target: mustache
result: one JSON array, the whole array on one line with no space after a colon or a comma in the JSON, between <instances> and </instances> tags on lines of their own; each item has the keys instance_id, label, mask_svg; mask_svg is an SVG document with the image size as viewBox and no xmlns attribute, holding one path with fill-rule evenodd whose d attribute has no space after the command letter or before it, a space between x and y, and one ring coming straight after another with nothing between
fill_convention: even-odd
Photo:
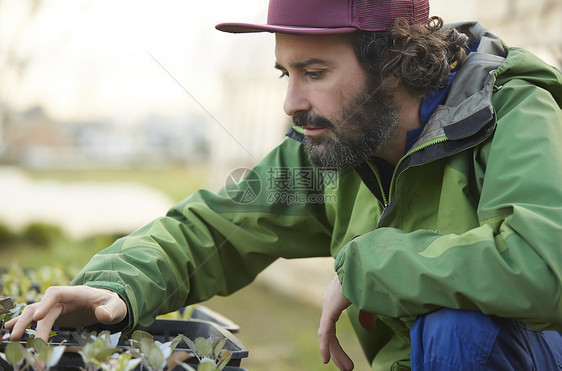
<instances>
[{"instance_id":1,"label":"mustache","mask_svg":"<svg viewBox=\"0 0 562 371\"><path fill-rule=\"evenodd\" d=\"M301 127L316 128L325 128L334 129L334 126L331 121L326 118L322 116L313 115L309 112L302 112L304 113L299 113L293 116L292 120L293 120L294 125Z\"/></svg>"}]
</instances>

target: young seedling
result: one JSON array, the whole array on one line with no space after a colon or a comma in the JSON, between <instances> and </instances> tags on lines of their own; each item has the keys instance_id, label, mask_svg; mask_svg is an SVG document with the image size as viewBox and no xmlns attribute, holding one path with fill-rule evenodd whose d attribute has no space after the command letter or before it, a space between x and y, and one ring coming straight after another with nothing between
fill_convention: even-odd
<instances>
[{"instance_id":1,"label":"young seedling","mask_svg":"<svg viewBox=\"0 0 562 371\"><path fill-rule=\"evenodd\" d=\"M119 351L118 347L117 347L121 333L111 334L107 331L103 331L98 335L91 333L83 334L80 336L73 336L83 348L77 353L79 353L88 371L93 371L98 369L109 362L113 359L113 355L118 353Z\"/></svg>"},{"instance_id":2,"label":"young seedling","mask_svg":"<svg viewBox=\"0 0 562 371\"><path fill-rule=\"evenodd\" d=\"M193 341L187 337L183 336L184 341L188 344L189 348L192 350L199 361L198 371L221 371L227 365L230 360L232 355L230 351L223 349L226 343L227 339L217 339L212 336L207 339L201 337L197 338ZM185 369L191 371L195 371L195 369L189 365L180 361L179 365Z\"/></svg>"},{"instance_id":3,"label":"young seedling","mask_svg":"<svg viewBox=\"0 0 562 371\"><path fill-rule=\"evenodd\" d=\"M21 314L22 311L25 306L25 303L20 303L16 304L13 299L14 298L8 297L0 297L0 337L4 340L9 337L9 334L4 334L5 330L4 329L4 323L17 316Z\"/></svg>"},{"instance_id":4,"label":"young seedling","mask_svg":"<svg viewBox=\"0 0 562 371\"><path fill-rule=\"evenodd\" d=\"M155 341L152 335L139 329L132 334L131 343L134 348L138 350L137 355L143 359L142 364L147 367L149 371L159 371L164 369L168 364L173 352L183 337L180 335L176 336L173 340L165 343Z\"/></svg>"},{"instance_id":5,"label":"young seedling","mask_svg":"<svg viewBox=\"0 0 562 371\"><path fill-rule=\"evenodd\" d=\"M0 356L9 364L13 367L14 371L20 371L22 368L25 363L27 368L31 367L34 371L49 371L53 367L57 365L65 350L66 346L51 346L41 339L37 339L33 338L28 340L25 348L18 342L11 342L6 346L5 353L0 353Z\"/></svg>"},{"instance_id":6,"label":"young seedling","mask_svg":"<svg viewBox=\"0 0 562 371\"><path fill-rule=\"evenodd\" d=\"M63 354L66 347L62 345L52 346L47 344L44 340L37 338L32 338L27 341L26 348L27 352L26 357L28 364L30 364L33 370L38 371L48 371L52 367L57 365Z\"/></svg>"},{"instance_id":7,"label":"young seedling","mask_svg":"<svg viewBox=\"0 0 562 371\"><path fill-rule=\"evenodd\" d=\"M7 344L5 349L5 353L0 353L0 357L2 357L8 364L12 366L14 371L19 371L26 360L26 356L27 352L25 348L18 342L11 342Z\"/></svg>"},{"instance_id":8,"label":"young seedling","mask_svg":"<svg viewBox=\"0 0 562 371\"><path fill-rule=\"evenodd\" d=\"M129 352L121 352L118 346L119 341L121 336L121 332L113 334L107 331L103 331L98 334L95 332L70 333L81 348L79 352L86 367L83 371L91 371L100 369L104 371L128 371L133 370L141 363L141 358L136 358Z\"/></svg>"},{"instance_id":9,"label":"young seedling","mask_svg":"<svg viewBox=\"0 0 562 371\"><path fill-rule=\"evenodd\" d=\"M118 355L114 354L112 359L105 363L100 366L103 371L130 371L135 369L139 365L142 360L141 358L133 358L133 354L128 352L124 352L119 354Z\"/></svg>"}]
</instances>

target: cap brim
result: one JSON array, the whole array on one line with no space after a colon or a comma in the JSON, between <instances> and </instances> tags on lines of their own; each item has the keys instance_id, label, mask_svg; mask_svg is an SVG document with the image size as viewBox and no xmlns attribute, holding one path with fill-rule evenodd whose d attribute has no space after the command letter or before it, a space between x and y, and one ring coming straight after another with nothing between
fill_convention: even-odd
<instances>
[{"instance_id":1,"label":"cap brim","mask_svg":"<svg viewBox=\"0 0 562 371\"><path fill-rule=\"evenodd\" d=\"M357 29L352 27L330 28L316 28L292 26L272 25L266 25L242 23L222 23L215 26L216 29L224 32L233 33L249 33L262 32L281 33L297 35L319 35L340 34L351 33L357 31Z\"/></svg>"}]
</instances>

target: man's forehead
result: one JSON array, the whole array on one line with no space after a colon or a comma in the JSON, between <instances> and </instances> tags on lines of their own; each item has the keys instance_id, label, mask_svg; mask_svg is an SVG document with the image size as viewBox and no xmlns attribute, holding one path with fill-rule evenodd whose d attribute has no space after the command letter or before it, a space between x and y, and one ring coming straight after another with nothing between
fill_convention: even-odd
<instances>
[{"instance_id":1,"label":"man's forehead","mask_svg":"<svg viewBox=\"0 0 562 371\"><path fill-rule=\"evenodd\" d=\"M296 35L281 33L275 33L275 37L276 43L282 42L303 43L311 42L309 43L328 44L333 43L335 44L345 42L350 42L352 36L348 34L338 35Z\"/></svg>"},{"instance_id":2,"label":"man's forehead","mask_svg":"<svg viewBox=\"0 0 562 371\"><path fill-rule=\"evenodd\" d=\"M278 63L282 65L285 63L296 64L328 63L332 61L340 59L353 50L351 43L351 38L348 36L337 35L315 36L276 34L275 53Z\"/></svg>"}]
</instances>

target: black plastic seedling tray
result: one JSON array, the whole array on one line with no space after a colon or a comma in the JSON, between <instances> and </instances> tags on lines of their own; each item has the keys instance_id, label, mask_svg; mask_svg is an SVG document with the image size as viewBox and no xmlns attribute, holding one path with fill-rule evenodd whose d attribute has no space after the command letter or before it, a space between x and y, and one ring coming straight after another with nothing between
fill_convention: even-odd
<instances>
[{"instance_id":1,"label":"black plastic seedling tray","mask_svg":"<svg viewBox=\"0 0 562 371\"><path fill-rule=\"evenodd\" d=\"M157 319L153 324L148 327L145 331L153 335L154 339L163 342L169 341L179 334L183 334L193 340L199 337L207 338L211 336L219 338L226 338L227 341L223 349L229 350L232 355L229 365L240 366L241 358L248 358L248 351L245 347L232 333L216 323L197 319L185 320ZM181 341L176 350L188 350L187 345Z\"/></svg>"},{"instance_id":2,"label":"black plastic seedling tray","mask_svg":"<svg viewBox=\"0 0 562 371\"><path fill-rule=\"evenodd\" d=\"M232 355L227 367L223 370L236 371L240 371L245 369L239 367L242 359L248 357L248 351L245 347L232 333L216 323L197 319L184 320L162 319L157 319L152 325L144 330L151 334L154 339L163 343L171 340L181 333L194 341L198 337L208 338L211 336L219 338L226 338L227 340L223 349L229 350ZM67 346L67 350L56 367L50 370L61 371L79 370L84 364L81 357L77 352L78 345L74 340L71 332L80 332L79 329L58 328L56 336L52 338L50 342L54 344L63 342ZM176 348L176 351L190 351L186 343L182 340ZM0 358L0 370L11 370L11 368L4 360ZM8 341L3 341L0 345L0 352L4 352ZM197 358L193 357L186 361L196 367ZM121 341L118 348L123 348L131 344L127 341ZM173 370L184 370L178 366ZM25 340L23 344L25 347Z\"/></svg>"},{"instance_id":3,"label":"black plastic seedling tray","mask_svg":"<svg viewBox=\"0 0 562 371\"><path fill-rule=\"evenodd\" d=\"M226 317L214 311L203 305L197 304L194 308L191 314L190 318L194 319L203 320L215 323L224 328L232 333L237 333L240 329L239 325L235 323Z\"/></svg>"}]
</instances>

